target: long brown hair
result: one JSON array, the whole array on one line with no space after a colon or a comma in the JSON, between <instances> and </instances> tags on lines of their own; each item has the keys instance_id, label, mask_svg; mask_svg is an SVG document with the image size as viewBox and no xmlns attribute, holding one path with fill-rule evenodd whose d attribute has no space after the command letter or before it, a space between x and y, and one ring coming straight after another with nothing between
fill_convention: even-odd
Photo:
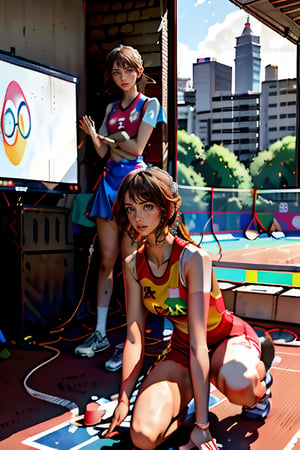
<instances>
[{"instance_id":1,"label":"long brown hair","mask_svg":"<svg viewBox=\"0 0 300 450\"><path fill-rule=\"evenodd\" d=\"M121 231L128 233L133 240L139 240L139 234L131 227L124 202L125 194L128 193L129 197L132 201L148 201L153 203L159 207L162 215L162 219L156 231L156 239L159 240L163 234L167 226L168 230L175 223L178 218L179 211L181 204L181 197L178 192L178 186L169 173L155 166L143 169L137 169L129 173L125 178L120 186L117 198L113 208L113 214L118 225Z\"/></svg>"}]
</instances>

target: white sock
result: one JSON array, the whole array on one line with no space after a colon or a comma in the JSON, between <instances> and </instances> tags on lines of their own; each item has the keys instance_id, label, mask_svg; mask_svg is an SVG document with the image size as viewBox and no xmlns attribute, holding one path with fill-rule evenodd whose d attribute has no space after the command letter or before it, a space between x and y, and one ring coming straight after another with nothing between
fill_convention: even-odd
<instances>
[{"instance_id":1,"label":"white sock","mask_svg":"<svg viewBox=\"0 0 300 450\"><path fill-rule=\"evenodd\" d=\"M107 307L97 307L97 316L96 331L99 331L103 337L106 336L106 328L108 312L109 308Z\"/></svg>"}]
</instances>

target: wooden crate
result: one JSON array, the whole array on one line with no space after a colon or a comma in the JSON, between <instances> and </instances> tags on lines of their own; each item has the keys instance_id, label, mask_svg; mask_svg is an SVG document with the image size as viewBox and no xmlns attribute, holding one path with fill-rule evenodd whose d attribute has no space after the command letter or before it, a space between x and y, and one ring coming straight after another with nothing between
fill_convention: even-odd
<instances>
[{"instance_id":1,"label":"wooden crate","mask_svg":"<svg viewBox=\"0 0 300 450\"><path fill-rule=\"evenodd\" d=\"M244 318L274 320L275 316L276 304L278 295L282 292L283 288L278 286L258 285L246 285L234 289L236 293L235 314Z\"/></svg>"},{"instance_id":2,"label":"wooden crate","mask_svg":"<svg viewBox=\"0 0 300 450\"><path fill-rule=\"evenodd\" d=\"M222 292L223 297L226 309L227 309L232 312L236 311L235 310L235 301L236 293L234 290L237 286L238 285L227 282L219 282L219 286Z\"/></svg>"},{"instance_id":3,"label":"wooden crate","mask_svg":"<svg viewBox=\"0 0 300 450\"><path fill-rule=\"evenodd\" d=\"M276 315L276 321L300 324L300 289L293 288L284 292L278 297Z\"/></svg>"}]
</instances>

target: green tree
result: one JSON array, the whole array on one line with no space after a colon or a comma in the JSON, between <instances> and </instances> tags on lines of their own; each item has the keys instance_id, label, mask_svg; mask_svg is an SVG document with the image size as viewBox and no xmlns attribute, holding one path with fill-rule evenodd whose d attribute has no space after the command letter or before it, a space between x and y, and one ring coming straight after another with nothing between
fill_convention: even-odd
<instances>
[{"instance_id":1,"label":"green tree","mask_svg":"<svg viewBox=\"0 0 300 450\"><path fill-rule=\"evenodd\" d=\"M182 198L182 204L181 211L202 211L206 204L203 200L207 193L207 192L200 188L205 188L205 182L202 176L196 173L192 167L187 167L181 162L177 160L177 182L179 185L180 194ZM189 189L195 186L195 189Z\"/></svg>"},{"instance_id":2,"label":"green tree","mask_svg":"<svg viewBox=\"0 0 300 450\"><path fill-rule=\"evenodd\" d=\"M181 161L177 161L177 182L179 185L188 186L197 186L202 187L206 186L206 184L201 174L199 174L192 168L194 167L188 167L183 163Z\"/></svg>"},{"instance_id":3,"label":"green tree","mask_svg":"<svg viewBox=\"0 0 300 450\"><path fill-rule=\"evenodd\" d=\"M188 134L186 130L179 130L177 134L177 155L178 161L182 162L187 167L191 166L195 159L203 158L204 154L204 146L200 138L194 135Z\"/></svg>"},{"instance_id":4,"label":"green tree","mask_svg":"<svg viewBox=\"0 0 300 450\"><path fill-rule=\"evenodd\" d=\"M207 185L213 187L235 188L244 189L252 189L252 181L249 172L243 164L239 162L235 154L224 147L220 145L214 144L205 154L205 159L201 160L200 158L193 162L193 166L197 172L201 174L205 180Z\"/></svg>"},{"instance_id":5,"label":"green tree","mask_svg":"<svg viewBox=\"0 0 300 450\"><path fill-rule=\"evenodd\" d=\"M260 151L250 164L250 172L253 182L255 188L273 189L291 187L295 187L296 183L295 158L296 152L296 138L293 136L285 136L282 140L278 140L270 146L268 150Z\"/></svg>"}]
</instances>

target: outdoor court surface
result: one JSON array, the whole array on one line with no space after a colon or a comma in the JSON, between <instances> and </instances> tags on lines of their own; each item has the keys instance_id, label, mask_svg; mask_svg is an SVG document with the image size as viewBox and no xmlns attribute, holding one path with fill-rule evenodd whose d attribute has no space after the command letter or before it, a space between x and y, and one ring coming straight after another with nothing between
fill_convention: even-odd
<instances>
[{"instance_id":1,"label":"outdoor court surface","mask_svg":"<svg viewBox=\"0 0 300 450\"><path fill-rule=\"evenodd\" d=\"M263 422L245 420L240 415L241 407L230 404L212 385L210 403L210 414L211 430L221 449L240 450L248 449L263 450L281 450L300 449L300 416L299 412L300 396L299 382L300 378L300 350L299 341L295 341L289 344L276 344L276 365L271 370L274 381L272 387L272 407L269 417ZM35 425L22 429L20 423L20 430L0 442L0 448L6 450L45 449L43 450L99 449L132 450L128 434L128 428L123 428L119 436L113 440L101 438L101 428L76 426L76 422L84 411L84 402L80 402L79 409L72 412L62 407L57 407L58 412L46 420L39 421L34 414ZM82 362L74 365L74 357L67 352L37 371L28 382L29 388L42 392L44 388L47 393L62 398L62 384L67 388L66 380L68 380L67 399L75 402L106 391L112 395L114 386L118 386L120 374L110 374L97 365L103 356L93 358L93 360L78 360ZM168 443L160 447L161 450L178 450L179 446L188 440L190 428L181 428ZM44 408L51 404L43 400L33 399ZM6 407L3 402L1 409ZM43 352L41 358L45 359ZM3 387L1 382L1 392Z\"/></svg>"},{"instance_id":2,"label":"outdoor court surface","mask_svg":"<svg viewBox=\"0 0 300 450\"><path fill-rule=\"evenodd\" d=\"M250 240L244 237L240 234L224 233L217 233L214 238L212 235L206 236L201 240L201 235L194 235L192 236L196 243L201 243L201 246L208 251L219 256L220 250L218 244L218 240L221 248L221 260L229 260L238 262L241 255L253 254L250 263L260 263L279 265L283 262L293 265L300 264L300 236L286 236L278 239L263 233L254 240ZM271 256L270 252L273 252ZM238 259L233 259L238 257Z\"/></svg>"},{"instance_id":3,"label":"outdoor court surface","mask_svg":"<svg viewBox=\"0 0 300 450\"><path fill-rule=\"evenodd\" d=\"M6 450L39 449L49 450L102 449L129 450L133 448L129 438L128 427L122 427L120 435L113 440L102 438L100 427L82 427L78 417L82 417L86 405L93 396L109 399L111 395L118 392L120 381L120 371L111 374L104 369L104 361L111 356L112 348L101 353L90 360L75 359L72 352L72 348L61 349L59 356L36 370L29 378L28 385L33 392L46 393L46 399L35 398L26 391L22 382L29 372L54 354L51 350L35 348L29 351L12 350L12 358L0 362L0 390L1 394L0 449ZM210 401L210 419L212 435L217 439L219 449L230 450L292 450L300 450L300 391L299 387L300 375L300 338L292 342L283 341L280 337L275 339L276 355L276 363L271 370L274 381L272 387L272 408L269 416L265 422L247 421L241 417L241 407L230 404L226 398L212 386ZM279 240L261 236L252 242L229 235L220 237L222 251L220 260L219 247L217 241L205 242L203 247L215 255L215 270L219 280L278 284L279 279L283 287L300 287L300 239L295 237ZM188 441L190 429L182 426L168 442L158 448L162 450L175 450ZM300 326L265 322L264 328L291 329L300 337ZM51 396L58 397L67 403L68 407L51 403ZM113 344L117 336L115 332L109 338ZM229 273L234 279L227 278Z\"/></svg>"},{"instance_id":4,"label":"outdoor court surface","mask_svg":"<svg viewBox=\"0 0 300 450\"><path fill-rule=\"evenodd\" d=\"M217 240L210 237L202 241L201 246L206 250L211 253L214 263L215 271L218 280L223 280L241 283L250 283L271 284L292 287L300 287L300 236L289 236L282 239L275 239L264 234L252 241L245 238L231 234L221 234L217 236ZM193 237L197 243L200 242L200 238L196 235Z\"/></svg>"}]
</instances>

